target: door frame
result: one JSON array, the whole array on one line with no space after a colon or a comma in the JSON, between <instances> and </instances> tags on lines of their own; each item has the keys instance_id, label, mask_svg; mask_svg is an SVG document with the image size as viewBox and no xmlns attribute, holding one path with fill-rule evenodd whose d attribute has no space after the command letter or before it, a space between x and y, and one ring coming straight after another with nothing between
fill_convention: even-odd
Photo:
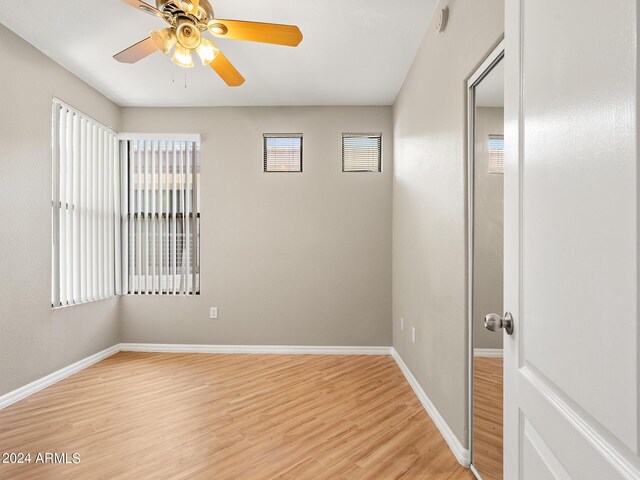
<instances>
[{"instance_id":1,"label":"door frame","mask_svg":"<svg viewBox=\"0 0 640 480\"><path fill-rule=\"evenodd\" d=\"M474 200L475 156L475 88L505 56L505 42L503 38L470 77L467 81L467 207L467 311L468 337L468 370L469 374L468 383L469 449L470 469L479 480L481 477L474 464L473 435L474 430L473 417L473 403L474 349L473 340L474 336L473 313L474 237Z\"/></svg>"}]
</instances>

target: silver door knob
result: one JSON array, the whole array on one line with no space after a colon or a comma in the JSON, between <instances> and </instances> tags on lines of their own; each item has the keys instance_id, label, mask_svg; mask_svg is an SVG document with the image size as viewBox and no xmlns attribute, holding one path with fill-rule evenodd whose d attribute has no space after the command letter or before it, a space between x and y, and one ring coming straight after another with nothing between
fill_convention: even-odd
<instances>
[{"instance_id":1,"label":"silver door knob","mask_svg":"<svg viewBox=\"0 0 640 480\"><path fill-rule=\"evenodd\" d=\"M509 335L512 335L513 333L514 324L512 315L510 312L506 312L503 317L497 314L493 313L485 316L484 324L486 329L494 332L504 328L505 332Z\"/></svg>"}]
</instances>

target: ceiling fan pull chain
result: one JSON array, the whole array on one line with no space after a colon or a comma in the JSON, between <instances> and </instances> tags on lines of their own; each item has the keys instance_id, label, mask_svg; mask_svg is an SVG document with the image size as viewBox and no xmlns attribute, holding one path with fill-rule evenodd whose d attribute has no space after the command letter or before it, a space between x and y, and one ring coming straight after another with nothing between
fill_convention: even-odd
<instances>
[{"instance_id":1,"label":"ceiling fan pull chain","mask_svg":"<svg viewBox=\"0 0 640 480\"><path fill-rule=\"evenodd\" d=\"M186 90L187 86L187 71L185 68L184 73L184 87Z\"/></svg>"}]
</instances>

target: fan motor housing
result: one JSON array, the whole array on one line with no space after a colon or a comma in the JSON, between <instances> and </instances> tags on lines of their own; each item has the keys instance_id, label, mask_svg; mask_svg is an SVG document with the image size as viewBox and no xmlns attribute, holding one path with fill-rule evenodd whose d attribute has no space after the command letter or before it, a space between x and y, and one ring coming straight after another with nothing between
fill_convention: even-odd
<instances>
[{"instance_id":1,"label":"fan motor housing","mask_svg":"<svg viewBox=\"0 0 640 480\"><path fill-rule=\"evenodd\" d=\"M179 4L179 0L156 0L156 6L158 10L168 13L174 16L179 13L184 15ZM205 23L214 18L214 12L212 7L208 0L199 0L198 13L199 20L204 21Z\"/></svg>"}]
</instances>

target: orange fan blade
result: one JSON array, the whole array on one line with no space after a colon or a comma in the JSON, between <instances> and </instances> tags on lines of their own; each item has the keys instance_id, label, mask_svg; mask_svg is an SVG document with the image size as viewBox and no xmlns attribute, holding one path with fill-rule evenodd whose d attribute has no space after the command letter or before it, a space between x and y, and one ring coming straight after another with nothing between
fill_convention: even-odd
<instances>
[{"instance_id":1,"label":"orange fan blade","mask_svg":"<svg viewBox=\"0 0 640 480\"><path fill-rule=\"evenodd\" d=\"M302 41L303 36L298 26L231 20L222 20L214 19L209 22L208 27L212 35L222 38L233 39L289 46L296 46Z\"/></svg>"},{"instance_id":2,"label":"orange fan blade","mask_svg":"<svg viewBox=\"0 0 640 480\"><path fill-rule=\"evenodd\" d=\"M139 42L116 54L113 58L120 62L132 64L137 62L158 50L155 44L149 36L147 38Z\"/></svg>"},{"instance_id":3,"label":"orange fan blade","mask_svg":"<svg viewBox=\"0 0 640 480\"><path fill-rule=\"evenodd\" d=\"M209 64L224 81L229 86L235 87L242 85L245 81L244 77L240 74L227 58L219 50L214 59Z\"/></svg>"},{"instance_id":4,"label":"orange fan blade","mask_svg":"<svg viewBox=\"0 0 640 480\"><path fill-rule=\"evenodd\" d=\"M157 16L164 19L164 14L159 10L155 7L141 0L122 0L123 2L128 4L139 10L152 15Z\"/></svg>"}]
</instances>

